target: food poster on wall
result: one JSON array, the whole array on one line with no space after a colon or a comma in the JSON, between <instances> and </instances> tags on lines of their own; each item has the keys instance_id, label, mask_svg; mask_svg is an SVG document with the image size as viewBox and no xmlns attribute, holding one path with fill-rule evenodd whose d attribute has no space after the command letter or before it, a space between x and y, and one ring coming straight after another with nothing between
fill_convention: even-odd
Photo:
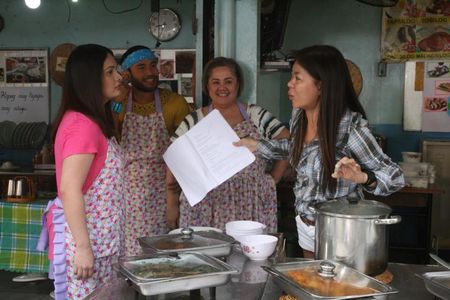
<instances>
[{"instance_id":1,"label":"food poster on wall","mask_svg":"<svg viewBox=\"0 0 450 300\"><path fill-rule=\"evenodd\" d=\"M48 49L12 50L4 50L0 49L0 121L11 121L16 123L25 122L49 122L49 96L48 55Z\"/></svg>"},{"instance_id":2,"label":"food poster on wall","mask_svg":"<svg viewBox=\"0 0 450 300\"><path fill-rule=\"evenodd\" d=\"M450 116L449 112L450 86L450 59L446 61L429 61L425 62L424 83L422 115L422 131L433 132L450 132Z\"/></svg>"},{"instance_id":3,"label":"food poster on wall","mask_svg":"<svg viewBox=\"0 0 450 300\"><path fill-rule=\"evenodd\" d=\"M410 60L450 59L450 1L446 0L401 0L393 7L383 8L382 21L381 50L383 60L389 62L396 62Z\"/></svg>"}]
</instances>

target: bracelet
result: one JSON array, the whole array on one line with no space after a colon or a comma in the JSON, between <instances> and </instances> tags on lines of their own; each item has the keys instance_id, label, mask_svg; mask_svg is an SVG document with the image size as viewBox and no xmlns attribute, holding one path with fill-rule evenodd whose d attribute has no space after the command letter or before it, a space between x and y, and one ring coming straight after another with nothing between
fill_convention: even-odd
<instances>
[{"instance_id":1,"label":"bracelet","mask_svg":"<svg viewBox=\"0 0 450 300\"><path fill-rule=\"evenodd\" d=\"M370 187L373 183L377 181L377 180L374 173L369 171L366 171L367 177L367 181L362 185L368 186L366 187Z\"/></svg>"}]
</instances>

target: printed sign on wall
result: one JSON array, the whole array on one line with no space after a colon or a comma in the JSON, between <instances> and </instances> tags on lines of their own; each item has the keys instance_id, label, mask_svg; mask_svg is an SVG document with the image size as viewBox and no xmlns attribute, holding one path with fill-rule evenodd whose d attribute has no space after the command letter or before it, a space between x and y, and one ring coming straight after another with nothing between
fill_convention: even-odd
<instances>
[{"instance_id":1,"label":"printed sign on wall","mask_svg":"<svg viewBox=\"0 0 450 300\"><path fill-rule=\"evenodd\" d=\"M421 0L400 0L397 5L383 9L382 22L381 51L383 60L389 62L394 62L410 60L450 59L450 1L434 0L425 1Z\"/></svg>"},{"instance_id":2,"label":"printed sign on wall","mask_svg":"<svg viewBox=\"0 0 450 300\"><path fill-rule=\"evenodd\" d=\"M431 61L425 62L424 83L423 101L422 110L422 131L443 132L450 132L450 117L449 113L450 85L450 60L448 61Z\"/></svg>"},{"instance_id":3,"label":"printed sign on wall","mask_svg":"<svg viewBox=\"0 0 450 300\"><path fill-rule=\"evenodd\" d=\"M12 121L16 123L23 122L49 122L49 88L48 65L48 49L42 49L16 50L10 49L5 50L0 49L0 121Z\"/></svg>"}]
</instances>

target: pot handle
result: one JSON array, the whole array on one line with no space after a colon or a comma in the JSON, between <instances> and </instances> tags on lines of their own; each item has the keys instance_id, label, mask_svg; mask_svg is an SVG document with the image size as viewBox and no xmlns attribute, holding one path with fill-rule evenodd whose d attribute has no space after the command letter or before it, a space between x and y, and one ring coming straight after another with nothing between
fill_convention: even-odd
<instances>
[{"instance_id":1,"label":"pot handle","mask_svg":"<svg viewBox=\"0 0 450 300\"><path fill-rule=\"evenodd\" d=\"M401 222L401 216L395 215L393 216L388 217L390 218L380 218L375 220L375 224L378 225L389 225L396 224Z\"/></svg>"}]
</instances>

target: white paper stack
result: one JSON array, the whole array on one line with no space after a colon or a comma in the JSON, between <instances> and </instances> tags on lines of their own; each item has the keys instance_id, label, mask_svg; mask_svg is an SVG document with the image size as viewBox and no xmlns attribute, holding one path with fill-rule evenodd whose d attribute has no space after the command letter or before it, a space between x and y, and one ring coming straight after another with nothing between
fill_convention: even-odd
<instances>
[{"instance_id":1,"label":"white paper stack","mask_svg":"<svg viewBox=\"0 0 450 300\"><path fill-rule=\"evenodd\" d=\"M189 203L193 206L202 200L206 195L210 191L249 165L255 160L255 156L245 147L237 147L232 144L240 139L223 117L218 110L213 110L204 118L186 133L173 142L164 154L163 158L180 185Z\"/></svg>"}]
</instances>

